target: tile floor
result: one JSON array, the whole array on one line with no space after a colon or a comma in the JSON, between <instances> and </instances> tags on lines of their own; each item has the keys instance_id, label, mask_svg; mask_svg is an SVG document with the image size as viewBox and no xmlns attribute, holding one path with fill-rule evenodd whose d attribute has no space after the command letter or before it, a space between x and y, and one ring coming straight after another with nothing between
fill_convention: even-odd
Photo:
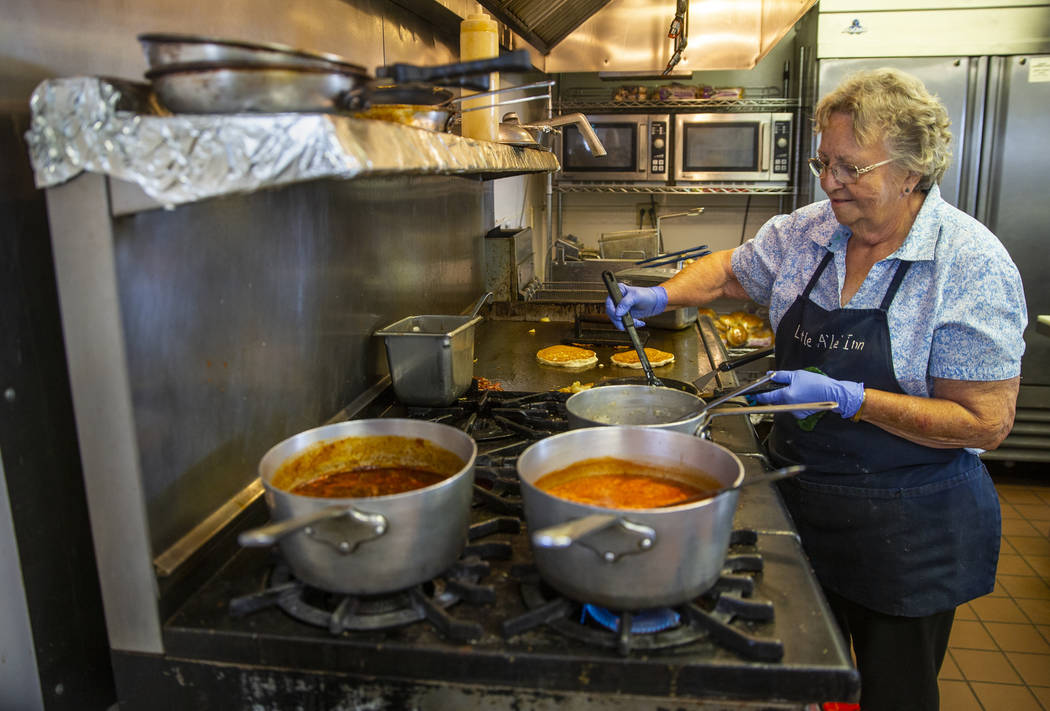
<instances>
[{"instance_id":1,"label":"tile floor","mask_svg":"<svg viewBox=\"0 0 1050 711\"><path fill-rule=\"evenodd\" d=\"M1008 469L996 463L988 463L999 493L1003 524L1003 531L996 586L992 593L959 608L940 678L941 711L1050 711L1050 465Z\"/></svg>"}]
</instances>

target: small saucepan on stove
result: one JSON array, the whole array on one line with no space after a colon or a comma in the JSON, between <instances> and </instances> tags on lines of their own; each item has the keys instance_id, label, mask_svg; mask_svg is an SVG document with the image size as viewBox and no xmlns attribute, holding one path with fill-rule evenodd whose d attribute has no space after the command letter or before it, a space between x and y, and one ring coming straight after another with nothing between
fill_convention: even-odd
<instances>
[{"instance_id":1,"label":"small saucepan on stove","mask_svg":"<svg viewBox=\"0 0 1050 711\"><path fill-rule=\"evenodd\" d=\"M644 385L605 385L574 394L566 402L567 416L571 429L614 425L637 426L653 429L666 429L702 436L707 435L713 417L725 415L744 415L804 410L830 410L838 406L834 401L780 405L716 407L732 398L744 394L770 381L772 376L768 374L708 403L697 395L675 388Z\"/></svg>"},{"instance_id":2,"label":"small saucepan on stove","mask_svg":"<svg viewBox=\"0 0 1050 711\"><path fill-rule=\"evenodd\" d=\"M408 588L441 574L458 559L467 540L477 446L471 436L449 425L409 419L385 418L342 422L305 431L275 445L260 461L259 472L273 524L242 533L238 541L245 546L268 546L276 543L296 578L325 591L361 595L387 593ZM343 485L337 496L325 496L324 487L336 484Z\"/></svg>"},{"instance_id":3,"label":"small saucepan on stove","mask_svg":"<svg viewBox=\"0 0 1050 711\"><path fill-rule=\"evenodd\" d=\"M739 490L732 488L705 499L639 509L657 501L651 495L666 478L682 488L684 499L690 490L735 487L744 483L744 466L736 455L718 444L673 430L632 427L601 427L575 430L548 437L528 447L516 462L536 566L543 580L569 598L617 610L636 610L683 603L703 593L718 580L728 548ZM626 461L644 471L667 472L654 483L643 482L631 495L632 485L616 482L610 486L612 505L570 499L540 480L549 475L554 483L603 474L603 467L616 467L616 460ZM797 467L783 475L797 474Z\"/></svg>"}]
</instances>

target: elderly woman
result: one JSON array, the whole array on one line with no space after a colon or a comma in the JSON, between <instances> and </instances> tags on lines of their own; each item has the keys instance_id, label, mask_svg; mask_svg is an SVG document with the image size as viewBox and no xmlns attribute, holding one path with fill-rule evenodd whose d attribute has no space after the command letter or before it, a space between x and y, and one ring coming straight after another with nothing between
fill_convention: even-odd
<instances>
[{"instance_id":1,"label":"elderly woman","mask_svg":"<svg viewBox=\"0 0 1050 711\"><path fill-rule=\"evenodd\" d=\"M786 387L756 397L765 404L836 400L839 408L822 416L813 427L798 424L809 412L777 416L767 445L777 464L805 463L807 472L780 488L840 627L854 650L862 680L863 711L938 709L937 679L957 606L993 590L1000 535L1000 513L995 489L977 453L997 447L1013 426L1027 313L1019 273L1001 244L987 228L941 199L937 184L949 162L950 124L943 106L917 79L891 69L855 74L819 102L814 117L820 148L809 164L830 199L770 219L750 242L695 262L658 288L625 287L620 306L605 305L614 324L627 312L642 319L672 307L703 304L724 296L767 304L776 337L774 381Z\"/></svg>"}]
</instances>

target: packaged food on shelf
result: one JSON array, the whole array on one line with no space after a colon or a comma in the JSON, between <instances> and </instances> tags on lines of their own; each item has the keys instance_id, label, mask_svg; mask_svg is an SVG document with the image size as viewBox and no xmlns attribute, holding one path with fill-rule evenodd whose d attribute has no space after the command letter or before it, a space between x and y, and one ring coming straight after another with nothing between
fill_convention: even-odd
<instances>
[{"instance_id":1,"label":"packaged food on shelf","mask_svg":"<svg viewBox=\"0 0 1050 711\"><path fill-rule=\"evenodd\" d=\"M648 87L641 85L636 86L622 86L616 89L613 95L613 102L640 101L645 101L649 100L648 93Z\"/></svg>"},{"instance_id":2,"label":"packaged food on shelf","mask_svg":"<svg viewBox=\"0 0 1050 711\"><path fill-rule=\"evenodd\" d=\"M692 100L698 98L698 87L675 83L658 87L655 98L660 101Z\"/></svg>"},{"instance_id":3,"label":"packaged food on shelf","mask_svg":"<svg viewBox=\"0 0 1050 711\"><path fill-rule=\"evenodd\" d=\"M721 88L712 87L708 86L704 86L702 90L700 98L707 99L740 99L744 97L744 89L739 87Z\"/></svg>"}]
</instances>

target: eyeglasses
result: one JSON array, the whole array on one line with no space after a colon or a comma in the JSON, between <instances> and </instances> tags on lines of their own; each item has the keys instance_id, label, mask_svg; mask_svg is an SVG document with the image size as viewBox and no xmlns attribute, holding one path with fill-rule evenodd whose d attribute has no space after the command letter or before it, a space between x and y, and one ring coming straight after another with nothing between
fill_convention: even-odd
<instances>
[{"instance_id":1,"label":"eyeglasses","mask_svg":"<svg viewBox=\"0 0 1050 711\"><path fill-rule=\"evenodd\" d=\"M856 182L862 174L868 173L876 168L889 163L893 161L893 158L889 159L861 168L851 164L844 163L840 163L830 166L818 158L815 157L808 160L808 164L813 175L819 179L824 170L829 168L833 177L841 184L851 184Z\"/></svg>"}]
</instances>

